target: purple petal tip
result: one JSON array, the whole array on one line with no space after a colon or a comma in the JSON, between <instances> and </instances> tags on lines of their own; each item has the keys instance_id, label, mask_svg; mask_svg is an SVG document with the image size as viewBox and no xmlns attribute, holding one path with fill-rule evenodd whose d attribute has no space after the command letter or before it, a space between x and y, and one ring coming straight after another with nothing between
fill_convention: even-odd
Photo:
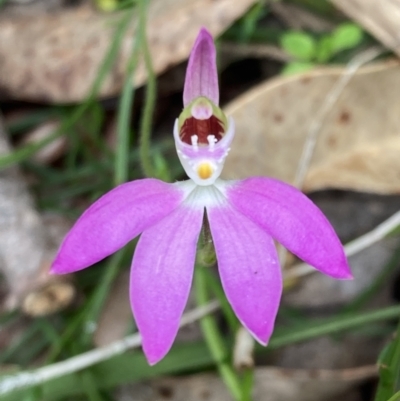
<instances>
[{"instance_id":1,"label":"purple petal tip","mask_svg":"<svg viewBox=\"0 0 400 401\"><path fill-rule=\"evenodd\" d=\"M146 356L147 361L150 366L152 366L156 365L159 361L163 359L164 355L161 357L150 357Z\"/></svg>"},{"instance_id":2,"label":"purple petal tip","mask_svg":"<svg viewBox=\"0 0 400 401\"><path fill-rule=\"evenodd\" d=\"M162 347L157 346L154 346L154 344L150 344L144 339L142 343L142 346L145 357L147 361L150 366L153 366L160 362L167 354L171 348L172 344L171 345L167 347L161 346ZM143 335L142 338L143 340Z\"/></svg>"},{"instance_id":3,"label":"purple petal tip","mask_svg":"<svg viewBox=\"0 0 400 401\"><path fill-rule=\"evenodd\" d=\"M207 39L211 41L213 44L213 37L211 33L205 27L201 27L201 28L197 37L196 42L196 43L200 41L200 40Z\"/></svg>"},{"instance_id":4,"label":"purple petal tip","mask_svg":"<svg viewBox=\"0 0 400 401\"><path fill-rule=\"evenodd\" d=\"M255 335L254 333L250 332L256 341L263 346L267 346L269 341L269 337L266 339L265 340Z\"/></svg>"},{"instance_id":5,"label":"purple petal tip","mask_svg":"<svg viewBox=\"0 0 400 401\"><path fill-rule=\"evenodd\" d=\"M184 89L183 99L185 107L195 99L202 96L206 97L218 106L219 100L218 78L216 64L216 52L213 38L211 34L206 28L202 27L200 30L192 49L189 59L186 74Z\"/></svg>"},{"instance_id":6,"label":"purple petal tip","mask_svg":"<svg viewBox=\"0 0 400 401\"><path fill-rule=\"evenodd\" d=\"M53 275L57 275L66 274L67 272L61 267L54 262L51 267L49 271L49 274Z\"/></svg>"},{"instance_id":7,"label":"purple petal tip","mask_svg":"<svg viewBox=\"0 0 400 401\"><path fill-rule=\"evenodd\" d=\"M353 274L350 272L346 272L334 278L341 280L353 280L354 278Z\"/></svg>"}]
</instances>

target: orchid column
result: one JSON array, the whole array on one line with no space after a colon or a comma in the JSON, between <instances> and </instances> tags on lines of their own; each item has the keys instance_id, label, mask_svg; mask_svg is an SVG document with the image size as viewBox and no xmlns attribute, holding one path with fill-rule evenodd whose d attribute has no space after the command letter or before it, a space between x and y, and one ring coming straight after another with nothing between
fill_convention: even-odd
<instances>
[{"instance_id":1,"label":"orchid column","mask_svg":"<svg viewBox=\"0 0 400 401\"><path fill-rule=\"evenodd\" d=\"M130 298L133 314L143 339L143 349L150 364L156 363L166 355L174 341L191 286L198 239L205 212L208 220L215 248L221 282L227 297L239 320L260 343L266 345L272 333L282 291L281 271L274 243L276 239L293 253L325 274L338 279L352 278L341 244L332 227L322 213L308 198L295 188L277 180L261 177L255 177L240 181L222 181L219 177L234 136L234 123L218 106L219 96L214 43L210 34L203 28L198 36L189 59L184 90L184 109L174 125L174 137L179 158L190 180L170 184L154 179L143 179L122 184L100 198L80 217L66 237L53 264L52 272L58 274L71 273L85 268L101 260L121 248L141 233L132 262L130 286Z\"/></svg>"}]
</instances>

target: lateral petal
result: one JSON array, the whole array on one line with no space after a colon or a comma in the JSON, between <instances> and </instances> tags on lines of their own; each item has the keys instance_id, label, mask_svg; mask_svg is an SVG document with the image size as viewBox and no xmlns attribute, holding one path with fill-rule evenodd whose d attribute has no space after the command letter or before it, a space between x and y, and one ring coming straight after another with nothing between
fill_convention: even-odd
<instances>
[{"instance_id":1,"label":"lateral petal","mask_svg":"<svg viewBox=\"0 0 400 401\"><path fill-rule=\"evenodd\" d=\"M195 261L196 249L204 212L204 207L189 207L184 205L148 229L144 231L139 240L133 259L130 284L130 296L133 313L143 341L143 350L150 364L154 364L164 357L171 347L178 330L181 317L189 295Z\"/></svg>"},{"instance_id":2,"label":"lateral petal","mask_svg":"<svg viewBox=\"0 0 400 401\"><path fill-rule=\"evenodd\" d=\"M231 204L240 212L261 227L290 251L306 262L322 272L337 279L348 279L353 278L341 243L330 223L317 206L299 190L283 182L273 179L261 177L256 177L240 181L228 188L226 194Z\"/></svg>"},{"instance_id":3,"label":"lateral petal","mask_svg":"<svg viewBox=\"0 0 400 401\"><path fill-rule=\"evenodd\" d=\"M275 246L272 238L259 227L247 218L229 206L215 206L207 208L207 213L216 253L221 280L225 293L237 316L242 323L260 343L265 345L272 333L276 316L280 301L282 289L281 271Z\"/></svg>"},{"instance_id":4,"label":"lateral petal","mask_svg":"<svg viewBox=\"0 0 400 401\"><path fill-rule=\"evenodd\" d=\"M104 195L85 211L66 236L53 263L51 272L58 274L71 273L85 268L99 261L119 249L147 228L151 226L176 209L183 200L184 192L178 186L153 179L143 179L122 184Z\"/></svg>"}]
</instances>

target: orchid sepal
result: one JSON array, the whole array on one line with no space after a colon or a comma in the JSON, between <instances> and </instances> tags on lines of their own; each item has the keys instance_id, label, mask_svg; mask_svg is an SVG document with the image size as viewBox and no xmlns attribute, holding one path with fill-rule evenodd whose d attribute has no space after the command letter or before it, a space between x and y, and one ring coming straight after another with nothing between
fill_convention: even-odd
<instances>
[{"instance_id":1,"label":"orchid sepal","mask_svg":"<svg viewBox=\"0 0 400 401\"><path fill-rule=\"evenodd\" d=\"M216 52L213 38L206 28L202 28L200 31L194 44L189 58L185 80L183 98L183 102L185 107L198 97L205 97L212 101L215 105L219 105L218 74L216 64Z\"/></svg>"}]
</instances>

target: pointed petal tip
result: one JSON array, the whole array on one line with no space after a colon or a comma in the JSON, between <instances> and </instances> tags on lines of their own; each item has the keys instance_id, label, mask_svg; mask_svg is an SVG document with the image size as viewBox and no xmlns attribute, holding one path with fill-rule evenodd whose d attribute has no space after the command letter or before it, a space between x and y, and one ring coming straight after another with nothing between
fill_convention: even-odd
<instances>
[{"instance_id":1,"label":"pointed petal tip","mask_svg":"<svg viewBox=\"0 0 400 401\"><path fill-rule=\"evenodd\" d=\"M203 39L207 40L211 40L213 43L213 37L209 30L206 27L202 26L199 31L196 42Z\"/></svg>"},{"instance_id":2,"label":"pointed petal tip","mask_svg":"<svg viewBox=\"0 0 400 401\"><path fill-rule=\"evenodd\" d=\"M74 268L73 265L68 258L68 257L69 256L62 252L62 247L59 252L56 256L50 268L49 273L49 274L54 275L59 275L70 274L83 269L88 266L78 267L80 268Z\"/></svg>"},{"instance_id":3,"label":"pointed petal tip","mask_svg":"<svg viewBox=\"0 0 400 401\"><path fill-rule=\"evenodd\" d=\"M343 255L343 259L342 263L337 263L339 264L335 265L339 267L333 267L333 266L328 269L326 269L323 273L335 279L340 280L352 280L354 277L350 269L350 267L344 254ZM329 263L325 263L326 266L329 266Z\"/></svg>"},{"instance_id":4,"label":"pointed petal tip","mask_svg":"<svg viewBox=\"0 0 400 401\"><path fill-rule=\"evenodd\" d=\"M349 271L351 270L346 270L348 271L340 272L341 273L334 276L331 276L339 280L353 280L354 278L353 274Z\"/></svg>"},{"instance_id":5,"label":"pointed petal tip","mask_svg":"<svg viewBox=\"0 0 400 401\"><path fill-rule=\"evenodd\" d=\"M171 347L168 347L168 349L155 349L155 347L150 347L148 344L144 343L142 345L144 354L149 365L153 366L160 362L166 355L169 351Z\"/></svg>"},{"instance_id":6,"label":"pointed petal tip","mask_svg":"<svg viewBox=\"0 0 400 401\"><path fill-rule=\"evenodd\" d=\"M252 333L251 333L256 341L261 345L265 347L267 346L269 341L269 337L265 339L262 339L258 337Z\"/></svg>"},{"instance_id":7,"label":"pointed petal tip","mask_svg":"<svg viewBox=\"0 0 400 401\"><path fill-rule=\"evenodd\" d=\"M274 321L272 325L270 324L266 327L260 327L258 331L258 334L253 330L250 329L247 324L246 324L241 320L239 319L241 323L241 324L259 344L265 347L268 345L274 329Z\"/></svg>"},{"instance_id":8,"label":"pointed petal tip","mask_svg":"<svg viewBox=\"0 0 400 401\"><path fill-rule=\"evenodd\" d=\"M56 275L67 274L66 269L61 266L61 265L57 263L57 258L53 263L49 271L49 274L54 275Z\"/></svg>"},{"instance_id":9,"label":"pointed petal tip","mask_svg":"<svg viewBox=\"0 0 400 401\"><path fill-rule=\"evenodd\" d=\"M150 366L155 366L163 357L160 358L152 357L146 355L146 357L147 361Z\"/></svg>"},{"instance_id":10,"label":"pointed petal tip","mask_svg":"<svg viewBox=\"0 0 400 401\"><path fill-rule=\"evenodd\" d=\"M183 97L183 102L185 107L198 97L203 96L207 98L217 105L219 104L219 100L218 77L216 63L216 51L214 43L214 39L210 32L203 26L199 31L190 55L186 73Z\"/></svg>"},{"instance_id":11,"label":"pointed petal tip","mask_svg":"<svg viewBox=\"0 0 400 401\"><path fill-rule=\"evenodd\" d=\"M235 208L262 228L290 251L304 261L328 276L341 280L349 280L353 277L341 242L332 226L319 208L299 190L281 181L263 177L253 177L242 181L231 187L228 197Z\"/></svg>"},{"instance_id":12,"label":"pointed petal tip","mask_svg":"<svg viewBox=\"0 0 400 401\"><path fill-rule=\"evenodd\" d=\"M273 328L272 329L268 329L268 331L264 333L258 335L248 328L249 327L244 326L258 343L263 346L267 346L269 342L269 340L272 334Z\"/></svg>"}]
</instances>

